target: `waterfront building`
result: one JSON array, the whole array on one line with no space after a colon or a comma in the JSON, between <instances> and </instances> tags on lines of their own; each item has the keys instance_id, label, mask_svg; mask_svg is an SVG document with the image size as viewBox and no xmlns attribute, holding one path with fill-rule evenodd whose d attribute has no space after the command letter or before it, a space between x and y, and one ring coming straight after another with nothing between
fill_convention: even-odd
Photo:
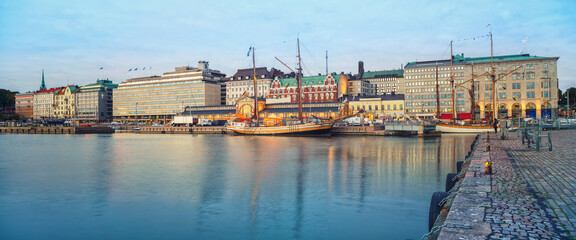
<instances>
[{"instance_id":1,"label":"waterfront building","mask_svg":"<svg viewBox=\"0 0 576 240\"><path fill-rule=\"evenodd\" d=\"M225 97L222 93L221 79L226 76L221 71L210 69L207 61L199 61L197 68L188 66L178 67L172 72L166 72L161 76L155 76L135 78L129 79L119 84L117 88L113 90L113 110L114 120L123 121L165 122L170 119L177 113L182 112L185 106L203 106L220 105Z\"/></svg>"},{"instance_id":2,"label":"waterfront building","mask_svg":"<svg viewBox=\"0 0 576 240\"><path fill-rule=\"evenodd\" d=\"M34 118L34 93L29 92L27 93L19 93L15 95L15 113L19 115L21 119L30 119Z\"/></svg>"},{"instance_id":3,"label":"waterfront building","mask_svg":"<svg viewBox=\"0 0 576 240\"><path fill-rule=\"evenodd\" d=\"M387 95L369 96L357 96L348 98L350 108L352 112L356 112L362 109L365 113L364 115L370 118L375 119L381 119L385 118L390 119L394 119L403 118L405 114L404 99L404 94L385 94Z\"/></svg>"},{"instance_id":4,"label":"waterfront building","mask_svg":"<svg viewBox=\"0 0 576 240\"><path fill-rule=\"evenodd\" d=\"M352 78L348 80L347 93L348 96L366 96L373 95L374 91L370 83L370 82L365 79Z\"/></svg>"},{"instance_id":5,"label":"waterfront building","mask_svg":"<svg viewBox=\"0 0 576 240\"><path fill-rule=\"evenodd\" d=\"M55 92L54 106L53 108L54 116L59 119L76 119L76 92L80 89L78 86L70 85L65 87L64 87Z\"/></svg>"},{"instance_id":6,"label":"waterfront building","mask_svg":"<svg viewBox=\"0 0 576 240\"><path fill-rule=\"evenodd\" d=\"M493 96L491 77L491 57L466 57L462 54L454 56L452 71L455 78L455 84L461 84L463 87L456 87L454 95L456 110L457 114L468 113L476 119L480 119L490 117L494 108L492 104L492 98L496 96L496 104L499 118L507 117L520 117L549 118L555 116L558 105L558 88L557 65L558 57L550 57L532 56L528 54L497 56L493 57L496 79L502 78L496 82L495 96ZM436 116L437 108L436 77L438 75L440 113L452 114L452 91L450 83L450 59L416 62L409 62L404 70L406 99L406 114L412 116L432 117ZM487 74L469 82L464 82L470 79L487 72ZM504 75L517 68L519 68L505 77Z\"/></svg>"},{"instance_id":7,"label":"waterfront building","mask_svg":"<svg viewBox=\"0 0 576 240\"><path fill-rule=\"evenodd\" d=\"M54 108L56 95L63 87L58 87L56 88L45 89L35 92L34 95L33 102L34 106L33 107L33 111L34 119L55 118L55 114Z\"/></svg>"},{"instance_id":8,"label":"waterfront building","mask_svg":"<svg viewBox=\"0 0 576 240\"><path fill-rule=\"evenodd\" d=\"M393 70L371 71L365 72L359 77L364 80L368 81L370 84L370 93L376 95L393 94L404 94L404 69L396 69L398 70Z\"/></svg>"},{"instance_id":9,"label":"waterfront building","mask_svg":"<svg viewBox=\"0 0 576 240\"><path fill-rule=\"evenodd\" d=\"M376 95L393 94L391 93L400 94L404 94L404 70L402 69L387 70L375 71L371 71L365 72L364 68L364 64L361 60L358 63L358 74L354 76L354 79L367 81L370 85L369 84L369 89L362 88L362 81L359 81L350 91L356 90L359 94L354 95L356 96L362 96L362 92L365 95Z\"/></svg>"},{"instance_id":10,"label":"waterfront building","mask_svg":"<svg viewBox=\"0 0 576 240\"><path fill-rule=\"evenodd\" d=\"M83 121L92 121L99 122L111 120L113 115L113 89L117 88L119 84L114 84L109 80L97 80L97 82L82 87L76 92L77 110L77 119Z\"/></svg>"},{"instance_id":11,"label":"waterfront building","mask_svg":"<svg viewBox=\"0 0 576 240\"><path fill-rule=\"evenodd\" d=\"M259 68L239 69L234 75L228 78L224 78L222 81L225 86L226 98L225 105L233 105L243 96L254 96L254 90L253 83L254 71L256 72L258 97L268 98L271 84L275 76L283 75L283 73L273 68L269 72L266 67L261 67Z\"/></svg>"},{"instance_id":12,"label":"waterfront building","mask_svg":"<svg viewBox=\"0 0 576 240\"><path fill-rule=\"evenodd\" d=\"M338 101L339 95L339 83L340 75L329 75L327 76L322 76L302 77L301 81L302 93L302 102L305 103L330 102ZM297 103L297 83L296 78L280 78L276 77L272 82L269 92L269 98L274 99L285 99L284 102Z\"/></svg>"},{"instance_id":13,"label":"waterfront building","mask_svg":"<svg viewBox=\"0 0 576 240\"><path fill-rule=\"evenodd\" d=\"M234 114L242 114L246 118L251 118L254 112L254 97L243 96L233 105L220 106L186 107L185 112L181 113L183 115L189 115L196 116L201 119L220 120L227 120L234 116ZM298 107L296 103L275 103L269 104L266 98L258 98L259 116L260 119L269 118L297 118L298 112ZM341 115L339 111L344 105L340 102L316 102L312 103L303 103L303 112L304 118L312 118L312 116L323 118L336 118Z\"/></svg>"}]
</instances>

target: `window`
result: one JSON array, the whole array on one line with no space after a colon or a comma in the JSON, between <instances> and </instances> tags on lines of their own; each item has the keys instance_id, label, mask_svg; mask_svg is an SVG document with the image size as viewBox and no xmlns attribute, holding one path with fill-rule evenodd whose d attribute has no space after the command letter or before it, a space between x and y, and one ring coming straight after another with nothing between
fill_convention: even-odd
<instances>
[{"instance_id":1,"label":"window","mask_svg":"<svg viewBox=\"0 0 576 240\"><path fill-rule=\"evenodd\" d=\"M548 98L549 96L549 92L547 91L543 91L543 97Z\"/></svg>"},{"instance_id":2,"label":"window","mask_svg":"<svg viewBox=\"0 0 576 240\"><path fill-rule=\"evenodd\" d=\"M506 99L507 97L506 98L506 93L505 92L503 93L499 93L499 99Z\"/></svg>"},{"instance_id":3,"label":"window","mask_svg":"<svg viewBox=\"0 0 576 240\"><path fill-rule=\"evenodd\" d=\"M534 82L527 82L526 85L526 89L534 89L535 87L535 86Z\"/></svg>"},{"instance_id":4,"label":"window","mask_svg":"<svg viewBox=\"0 0 576 240\"><path fill-rule=\"evenodd\" d=\"M543 68L546 69L548 68L548 63L543 63Z\"/></svg>"},{"instance_id":5,"label":"window","mask_svg":"<svg viewBox=\"0 0 576 240\"><path fill-rule=\"evenodd\" d=\"M548 73L549 72L545 71L543 73L543 78L548 78Z\"/></svg>"},{"instance_id":6,"label":"window","mask_svg":"<svg viewBox=\"0 0 576 240\"><path fill-rule=\"evenodd\" d=\"M512 85L512 89L520 89L521 85L520 83L512 83L513 87Z\"/></svg>"},{"instance_id":7,"label":"window","mask_svg":"<svg viewBox=\"0 0 576 240\"><path fill-rule=\"evenodd\" d=\"M527 92L527 98L535 98L535 92L531 91L533 92Z\"/></svg>"},{"instance_id":8,"label":"window","mask_svg":"<svg viewBox=\"0 0 576 240\"><path fill-rule=\"evenodd\" d=\"M492 90L492 85L490 84L486 84L485 86L485 90Z\"/></svg>"},{"instance_id":9,"label":"window","mask_svg":"<svg viewBox=\"0 0 576 240\"><path fill-rule=\"evenodd\" d=\"M395 103L393 106L393 110L397 110L397 107Z\"/></svg>"},{"instance_id":10,"label":"window","mask_svg":"<svg viewBox=\"0 0 576 240\"><path fill-rule=\"evenodd\" d=\"M544 88L548 88L549 86L549 82L547 81L543 81L542 84L543 89Z\"/></svg>"}]
</instances>

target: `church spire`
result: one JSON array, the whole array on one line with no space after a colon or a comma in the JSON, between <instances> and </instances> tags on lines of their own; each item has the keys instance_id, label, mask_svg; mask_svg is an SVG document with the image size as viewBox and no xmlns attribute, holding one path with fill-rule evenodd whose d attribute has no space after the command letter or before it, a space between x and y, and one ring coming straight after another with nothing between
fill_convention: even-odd
<instances>
[{"instance_id":1,"label":"church spire","mask_svg":"<svg viewBox=\"0 0 576 240\"><path fill-rule=\"evenodd\" d=\"M46 88L45 86L44 73L44 69L42 69L42 83L40 87L40 91L43 90L47 89Z\"/></svg>"}]
</instances>

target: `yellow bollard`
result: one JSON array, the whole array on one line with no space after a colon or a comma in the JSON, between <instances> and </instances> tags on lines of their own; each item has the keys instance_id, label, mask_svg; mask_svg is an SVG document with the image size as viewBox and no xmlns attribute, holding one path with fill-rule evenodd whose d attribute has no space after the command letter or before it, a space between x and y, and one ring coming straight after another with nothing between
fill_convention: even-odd
<instances>
[{"instance_id":1,"label":"yellow bollard","mask_svg":"<svg viewBox=\"0 0 576 240\"><path fill-rule=\"evenodd\" d=\"M486 161L485 164L485 174L489 175L492 174L492 162L490 161Z\"/></svg>"},{"instance_id":2,"label":"yellow bollard","mask_svg":"<svg viewBox=\"0 0 576 240\"><path fill-rule=\"evenodd\" d=\"M486 145L486 151L489 152L491 150L490 145Z\"/></svg>"}]
</instances>

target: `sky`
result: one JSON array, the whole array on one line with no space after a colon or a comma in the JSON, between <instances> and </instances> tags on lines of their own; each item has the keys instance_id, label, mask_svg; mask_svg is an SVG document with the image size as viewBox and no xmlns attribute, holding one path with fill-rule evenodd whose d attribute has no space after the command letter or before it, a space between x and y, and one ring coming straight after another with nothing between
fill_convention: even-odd
<instances>
[{"instance_id":1,"label":"sky","mask_svg":"<svg viewBox=\"0 0 576 240\"><path fill-rule=\"evenodd\" d=\"M239 69L252 68L252 59L246 55L250 46L255 46L256 66L280 69L285 72L290 71L274 58L277 57L295 69L297 50L296 38L300 39L301 54L304 75L326 74L326 50L328 54L328 72L357 74L359 61L363 61L365 70L372 71L398 69L409 62L450 58L450 40L454 41L454 54L461 53L468 57L490 56L490 39L486 36L492 31L495 55L513 55L524 51L536 56L559 57L558 64L559 89L576 86L576 1L569 0L475 1L405 1L365 0L350 1L258 0L184 1L167 0L159 1L134 1L102 0L85 1L39 0L0 0L0 88L21 92L35 91L39 89L43 69L47 88L71 84L82 86L106 78L118 84L130 78L157 75L172 71L179 66L197 66L198 61L209 61L209 67L231 76Z\"/></svg>"}]
</instances>

